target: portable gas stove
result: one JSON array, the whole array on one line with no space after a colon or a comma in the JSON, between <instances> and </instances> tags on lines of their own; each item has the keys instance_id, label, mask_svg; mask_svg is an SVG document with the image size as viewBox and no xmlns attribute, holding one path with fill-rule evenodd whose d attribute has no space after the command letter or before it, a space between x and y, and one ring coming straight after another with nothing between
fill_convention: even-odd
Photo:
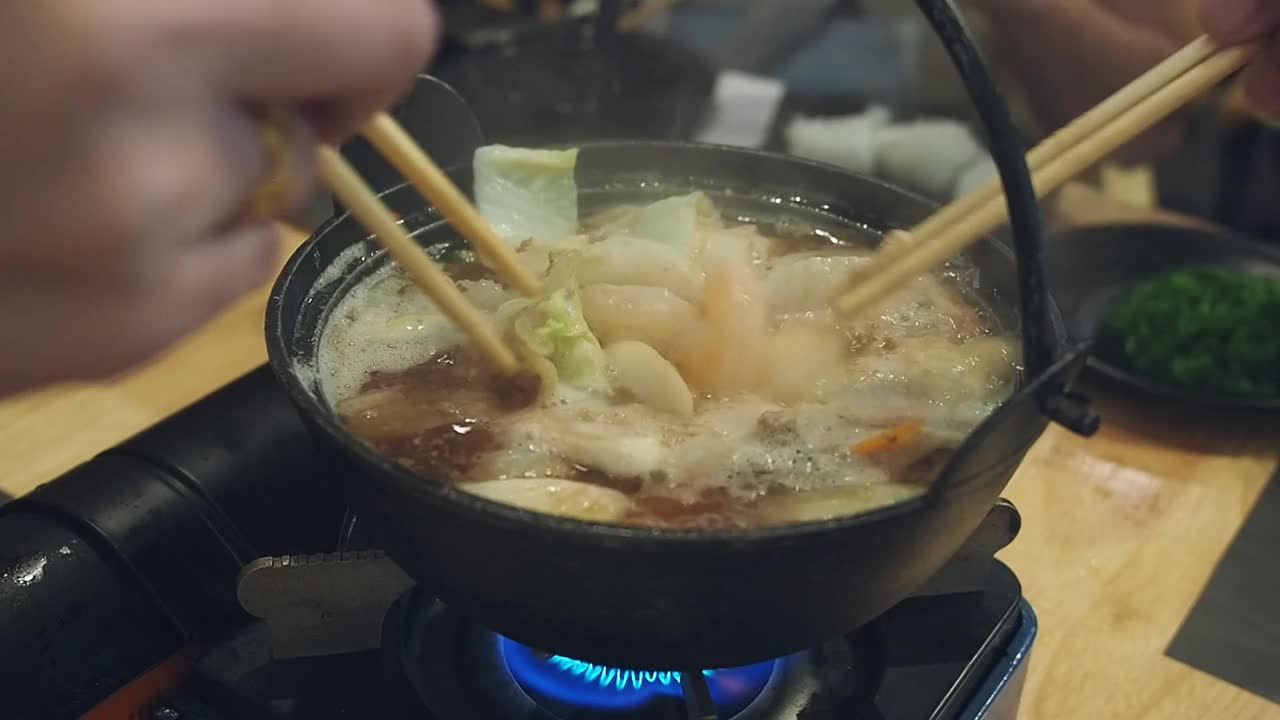
<instances>
[{"instance_id":1,"label":"portable gas stove","mask_svg":"<svg viewBox=\"0 0 1280 720\"><path fill-rule=\"evenodd\" d=\"M377 647L367 650L273 659L273 633L289 632L288 624L257 623L226 639L197 665L196 678L152 715L166 720L328 720L332 718L604 720L608 718L637 720L1009 719L1015 717L1027 659L1036 633L1036 619L1009 568L995 560L982 590L913 597L868 626L804 653L740 668L684 672L626 671L535 650L468 623L422 588L413 586L388 607ZM299 637L277 635L274 644L299 653ZM350 562L339 557L312 562Z\"/></svg>"},{"instance_id":2,"label":"portable gas stove","mask_svg":"<svg viewBox=\"0 0 1280 720\"><path fill-rule=\"evenodd\" d=\"M378 545L376 534L348 515L338 554L260 559L246 567L239 579L238 596L246 610L263 619L227 637L198 662L194 679L153 716L167 720L241 718L256 720L323 720L360 717L399 719L660 720L815 720L857 718L896 720L1013 718L1037 622L1015 575L992 555L1016 536L1020 518L1011 504L998 504L967 546L930 585L871 624L806 652L735 669L647 671L608 667L531 648L471 623L409 578L386 555L366 548Z\"/></svg>"}]
</instances>

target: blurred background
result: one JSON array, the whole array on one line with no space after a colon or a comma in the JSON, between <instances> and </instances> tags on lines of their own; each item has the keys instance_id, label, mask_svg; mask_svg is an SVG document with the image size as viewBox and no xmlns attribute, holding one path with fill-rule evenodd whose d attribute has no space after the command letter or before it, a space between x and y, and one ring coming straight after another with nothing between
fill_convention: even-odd
<instances>
[{"instance_id":1,"label":"blurred background","mask_svg":"<svg viewBox=\"0 0 1280 720\"><path fill-rule=\"evenodd\" d=\"M489 141L523 145L546 145L602 138L688 139L765 148L811 157L880 177L944 201L991 173L968 100L940 44L911 0L441 0L447 31L444 47L428 72L451 84L473 108ZM1095 190L1139 208L1164 207L1268 237L1280 237L1268 203L1239 198L1235 180L1258 174L1258 149L1276 146L1270 132L1242 119L1226 89L1177 121L1180 142L1106 163L1082 179ZM990 61L1026 141L1033 144L1066 119L1034 111L1063 89L1026 82L1025 58L1006 53L990 40L1012 32L1046 32L1045 28L990 27L989 16L959 2ZM1261 196L1276 185L1251 176L1249 185ZM1046 60L1069 68L1074 61L1069 50ZM1092 38L1080 37L1076 49L1087 53ZM1101 86L1094 92L1099 100L1115 88Z\"/></svg>"}]
</instances>

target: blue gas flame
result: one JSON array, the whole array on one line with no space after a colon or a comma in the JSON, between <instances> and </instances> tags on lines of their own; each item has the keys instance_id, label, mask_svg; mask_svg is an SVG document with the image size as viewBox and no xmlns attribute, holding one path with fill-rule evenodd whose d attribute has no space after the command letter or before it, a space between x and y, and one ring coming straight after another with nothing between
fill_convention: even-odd
<instances>
[{"instance_id":1,"label":"blue gas flame","mask_svg":"<svg viewBox=\"0 0 1280 720\"><path fill-rule=\"evenodd\" d=\"M606 688L612 685L616 690L624 690L628 688L639 690L649 685L656 684L667 686L679 686L681 673L673 671L642 671L612 668L556 655L549 658L548 662L570 674L581 677L588 682L594 682ZM703 670L703 676L711 677L715 671Z\"/></svg>"},{"instance_id":2,"label":"blue gas flame","mask_svg":"<svg viewBox=\"0 0 1280 720\"><path fill-rule=\"evenodd\" d=\"M518 684L536 700L554 702L574 707L615 711L633 710L650 704L662 698L679 698L682 694L680 673L675 671L648 671L614 668L558 655L546 656L507 638L499 638L500 648L508 667ZM779 661L769 661L739 668L702 671L713 699L721 710L734 715L758 696L768 682Z\"/></svg>"}]
</instances>

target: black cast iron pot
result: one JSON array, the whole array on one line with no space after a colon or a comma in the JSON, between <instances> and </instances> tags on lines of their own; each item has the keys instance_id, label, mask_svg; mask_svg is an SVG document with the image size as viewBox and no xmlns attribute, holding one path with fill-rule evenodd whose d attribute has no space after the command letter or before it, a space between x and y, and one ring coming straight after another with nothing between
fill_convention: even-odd
<instances>
[{"instance_id":1,"label":"black cast iron pot","mask_svg":"<svg viewBox=\"0 0 1280 720\"><path fill-rule=\"evenodd\" d=\"M295 369L311 362L329 309L350 285L386 260L355 221L344 216L329 222L291 258L275 286L268 306L267 335L271 366L335 461L348 464L351 502L384 536L390 553L405 570L473 620L523 643L579 658L629 667L663 669L735 666L792 653L852 629L879 615L925 583L962 545L993 506L1024 454L1049 423L1044 412L1080 368L1076 353L1025 379L1018 393L970 436L928 496L865 514L824 522L757 530L659 530L594 524L537 514L492 502L419 477L352 437L336 419L314 383ZM658 199L697 188L710 194L722 207L740 214L794 212L882 230L910 226L933 210L927 202L888 185L835 168L779 155L707 145L626 142L583 145L579 155L578 180L583 208ZM1018 323L1020 277L1014 255L1003 243L989 239L971 250L991 306L1006 325ZM458 242L456 234L409 189L400 186L383 195L424 245ZM342 266L321 286L316 281L346 251ZM471 187L469 169L453 173L461 188Z\"/></svg>"}]
</instances>

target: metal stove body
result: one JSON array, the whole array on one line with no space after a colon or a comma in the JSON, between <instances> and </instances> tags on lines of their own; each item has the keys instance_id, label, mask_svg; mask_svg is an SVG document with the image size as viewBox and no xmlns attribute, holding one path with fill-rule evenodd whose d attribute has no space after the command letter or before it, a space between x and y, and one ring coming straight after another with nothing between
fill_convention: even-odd
<instances>
[{"instance_id":1,"label":"metal stove body","mask_svg":"<svg viewBox=\"0 0 1280 720\"><path fill-rule=\"evenodd\" d=\"M150 717L167 720L323 720L370 717L422 720L525 718L532 720L659 719L734 720L823 720L827 718L879 718L885 720L1012 720L1016 717L1027 665L1037 628L1033 610L1021 598L979 646L966 643L952 630L944 637L903 647L880 648L894 657L864 667L856 644L869 642L865 636L844 638L820 649L746 668L702 672L711 703L688 697L678 673L636 673L539 653L466 624L445 610L422 620L429 626L437 644L416 648L422 655L396 663L394 648L285 660L272 660L267 626L251 625L209 653L198 666L195 678L151 712ZM894 628L884 640L894 641L905 628Z\"/></svg>"},{"instance_id":2,"label":"metal stove body","mask_svg":"<svg viewBox=\"0 0 1280 720\"><path fill-rule=\"evenodd\" d=\"M914 598L868 627L805 653L742 668L700 672L698 686L691 689L687 673L640 672L599 666L534 650L470 624L415 587L389 607L380 647L361 651L284 659L273 658L271 628L266 622L249 625L220 643L198 663L194 677L150 713L156 720L328 720L375 717L391 720L476 720L523 718L530 720L809 720L877 718L883 720L1014 720L1037 629L1035 614L1018 592L1016 579L1003 565L982 596Z\"/></svg>"},{"instance_id":3,"label":"metal stove body","mask_svg":"<svg viewBox=\"0 0 1280 720\"><path fill-rule=\"evenodd\" d=\"M241 603L261 620L242 627L211 649L196 666L193 678L152 714L167 720L325 720L353 717L431 720L521 718L531 720L816 720L860 718L891 720L1014 719L1038 623L1015 575L992 555L1017 533L1018 515L1012 505L1000 503L968 545L930 585L871 624L805 652L740 668L659 672L607 667L530 648L473 624L432 596L429 588L415 584L379 551L358 550L308 557L265 558L246 567L238 583Z\"/></svg>"}]
</instances>

